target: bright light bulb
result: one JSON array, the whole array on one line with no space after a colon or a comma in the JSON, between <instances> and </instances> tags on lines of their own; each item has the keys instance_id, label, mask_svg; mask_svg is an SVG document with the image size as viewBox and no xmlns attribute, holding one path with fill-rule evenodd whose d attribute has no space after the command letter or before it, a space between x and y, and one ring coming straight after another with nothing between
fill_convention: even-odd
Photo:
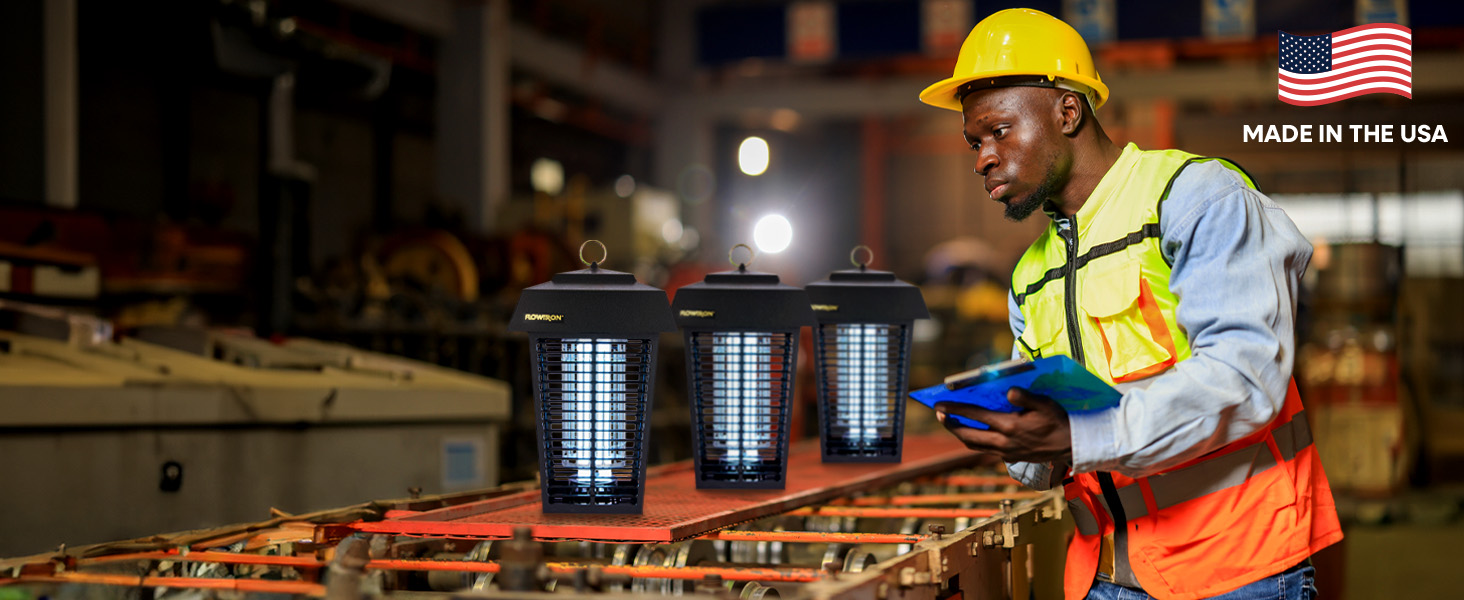
<instances>
[{"instance_id":1,"label":"bright light bulb","mask_svg":"<svg viewBox=\"0 0 1464 600\"><path fill-rule=\"evenodd\" d=\"M750 136L741 143L738 154L740 168L746 175L755 176L763 174L769 165L770 156L769 147L765 140L756 136Z\"/></svg>"},{"instance_id":2,"label":"bright light bulb","mask_svg":"<svg viewBox=\"0 0 1464 600\"><path fill-rule=\"evenodd\" d=\"M669 244L674 244L682 239L684 232L683 225L680 220L672 218L664 222L661 229L661 233L664 240Z\"/></svg>"},{"instance_id":3,"label":"bright light bulb","mask_svg":"<svg viewBox=\"0 0 1464 600\"><path fill-rule=\"evenodd\" d=\"M531 184L534 190L553 196L558 194L563 190L565 176L562 164L555 160L546 158L539 158L532 163L530 169L530 176Z\"/></svg>"},{"instance_id":4,"label":"bright light bulb","mask_svg":"<svg viewBox=\"0 0 1464 600\"><path fill-rule=\"evenodd\" d=\"M636 181L630 174L625 174L617 178L614 184L614 190L617 196L621 198L628 198L633 194L636 188Z\"/></svg>"},{"instance_id":5,"label":"bright light bulb","mask_svg":"<svg viewBox=\"0 0 1464 600\"><path fill-rule=\"evenodd\" d=\"M791 244L793 230L790 222L783 215L772 214L761 218L754 227L754 241L760 251L771 254L776 254L786 249Z\"/></svg>"}]
</instances>

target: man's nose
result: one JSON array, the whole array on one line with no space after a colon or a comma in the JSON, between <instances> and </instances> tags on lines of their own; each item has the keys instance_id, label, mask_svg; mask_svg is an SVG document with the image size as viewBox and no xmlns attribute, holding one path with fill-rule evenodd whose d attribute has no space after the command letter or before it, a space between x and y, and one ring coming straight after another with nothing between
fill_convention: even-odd
<instances>
[{"instance_id":1,"label":"man's nose","mask_svg":"<svg viewBox=\"0 0 1464 600\"><path fill-rule=\"evenodd\" d=\"M1000 161L995 152L989 149L983 148L978 155L976 165L975 171L984 177L989 176L989 172L998 165Z\"/></svg>"}]
</instances>

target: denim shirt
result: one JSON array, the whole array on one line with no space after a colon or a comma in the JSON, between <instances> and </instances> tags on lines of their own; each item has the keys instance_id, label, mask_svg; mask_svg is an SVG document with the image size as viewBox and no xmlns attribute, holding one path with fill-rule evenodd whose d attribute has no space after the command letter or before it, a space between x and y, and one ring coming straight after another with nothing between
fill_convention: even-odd
<instances>
[{"instance_id":1,"label":"denim shirt","mask_svg":"<svg viewBox=\"0 0 1464 600\"><path fill-rule=\"evenodd\" d=\"M1108 470L1137 478L1159 473L1229 444L1266 426L1280 413L1287 393L1295 354L1295 312L1300 283L1313 249L1289 218L1271 199L1247 187L1239 175L1214 161L1190 164L1178 175L1160 216L1160 250L1172 267L1169 289L1180 299L1175 316L1187 335L1193 354L1158 376L1117 388L1124 393L1117 409L1069 416L1072 441L1072 464L1009 463L1010 475L1030 487L1048 490L1070 474ZM1026 325L1014 298L1009 295L1010 326L1018 338Z\"/></svg>"}]
</instances>

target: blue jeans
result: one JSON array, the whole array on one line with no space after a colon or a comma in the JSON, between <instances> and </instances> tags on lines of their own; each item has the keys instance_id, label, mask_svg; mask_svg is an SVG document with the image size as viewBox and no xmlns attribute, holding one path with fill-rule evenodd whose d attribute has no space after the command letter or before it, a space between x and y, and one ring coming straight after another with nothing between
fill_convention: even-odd
<instances>
[{"instance_id":1,"label":"blue jeans","mask_svg":"<svg viewBox=\"0 0 1464 600\"><path fill-rule=\"evenodd\" d=\"M1311 600L1317 597L1317 590L1314 584L1314 568L1304 563L1284 572L1260 580L1219 596L1215 596L1210 600ZM1087 596L1088 600L1152 600L1152 597L1142 591L1101 581L1095 581Z\"/></svg>"}]
</instances>

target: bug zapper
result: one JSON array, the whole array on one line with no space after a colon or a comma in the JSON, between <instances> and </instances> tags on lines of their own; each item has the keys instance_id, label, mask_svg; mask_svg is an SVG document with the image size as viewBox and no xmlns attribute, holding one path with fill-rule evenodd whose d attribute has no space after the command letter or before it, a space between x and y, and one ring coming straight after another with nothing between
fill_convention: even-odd
<instances>
[{"instance_id":1,"label":"bug zapper","mask_svg":"<svg viewBox=\"0 0 1464 600\"><path fill-rule=\"evenodd\" d=\"M508 331L526 331L530 336L543 511L559 513L642 513L648 433L659 332L675 331L665 292L637 282L631 274L601 269L597 260L584 270L556 274L550 282L524 289Z\"/></svg>"},{"instance_id":2,"label":"bug zapper","mask_svg":"<svg viewBox=\"0 0 1464 600\"><path fill-rule=\"evenodd\" d=\"M785 487L793 381L800 328L813 323L813 315L803 290L780 283L778 275L748 271L744 262L735 270L707 275L703 281L677 289L672 307L685 338L694 438L693 456L698 487L776 489Z\"/></svg>"},{"instance_id":3,"label":"bug zapper","mask_svg":"<svg viewBox=\"0 0 1464 600\"><path fill-rule=\"evenodd\" d=\"M850 254L856 269L831 272L828 278L805 287L818 323L814 330L821 448L824 462L900 462L903 422L910 358L912 321L930 317L919 288L897 279L892 273L867 269L869 260L857 260L861 249L873 258L867 247L859 246Z\"/></svg>"}]
</instances>

